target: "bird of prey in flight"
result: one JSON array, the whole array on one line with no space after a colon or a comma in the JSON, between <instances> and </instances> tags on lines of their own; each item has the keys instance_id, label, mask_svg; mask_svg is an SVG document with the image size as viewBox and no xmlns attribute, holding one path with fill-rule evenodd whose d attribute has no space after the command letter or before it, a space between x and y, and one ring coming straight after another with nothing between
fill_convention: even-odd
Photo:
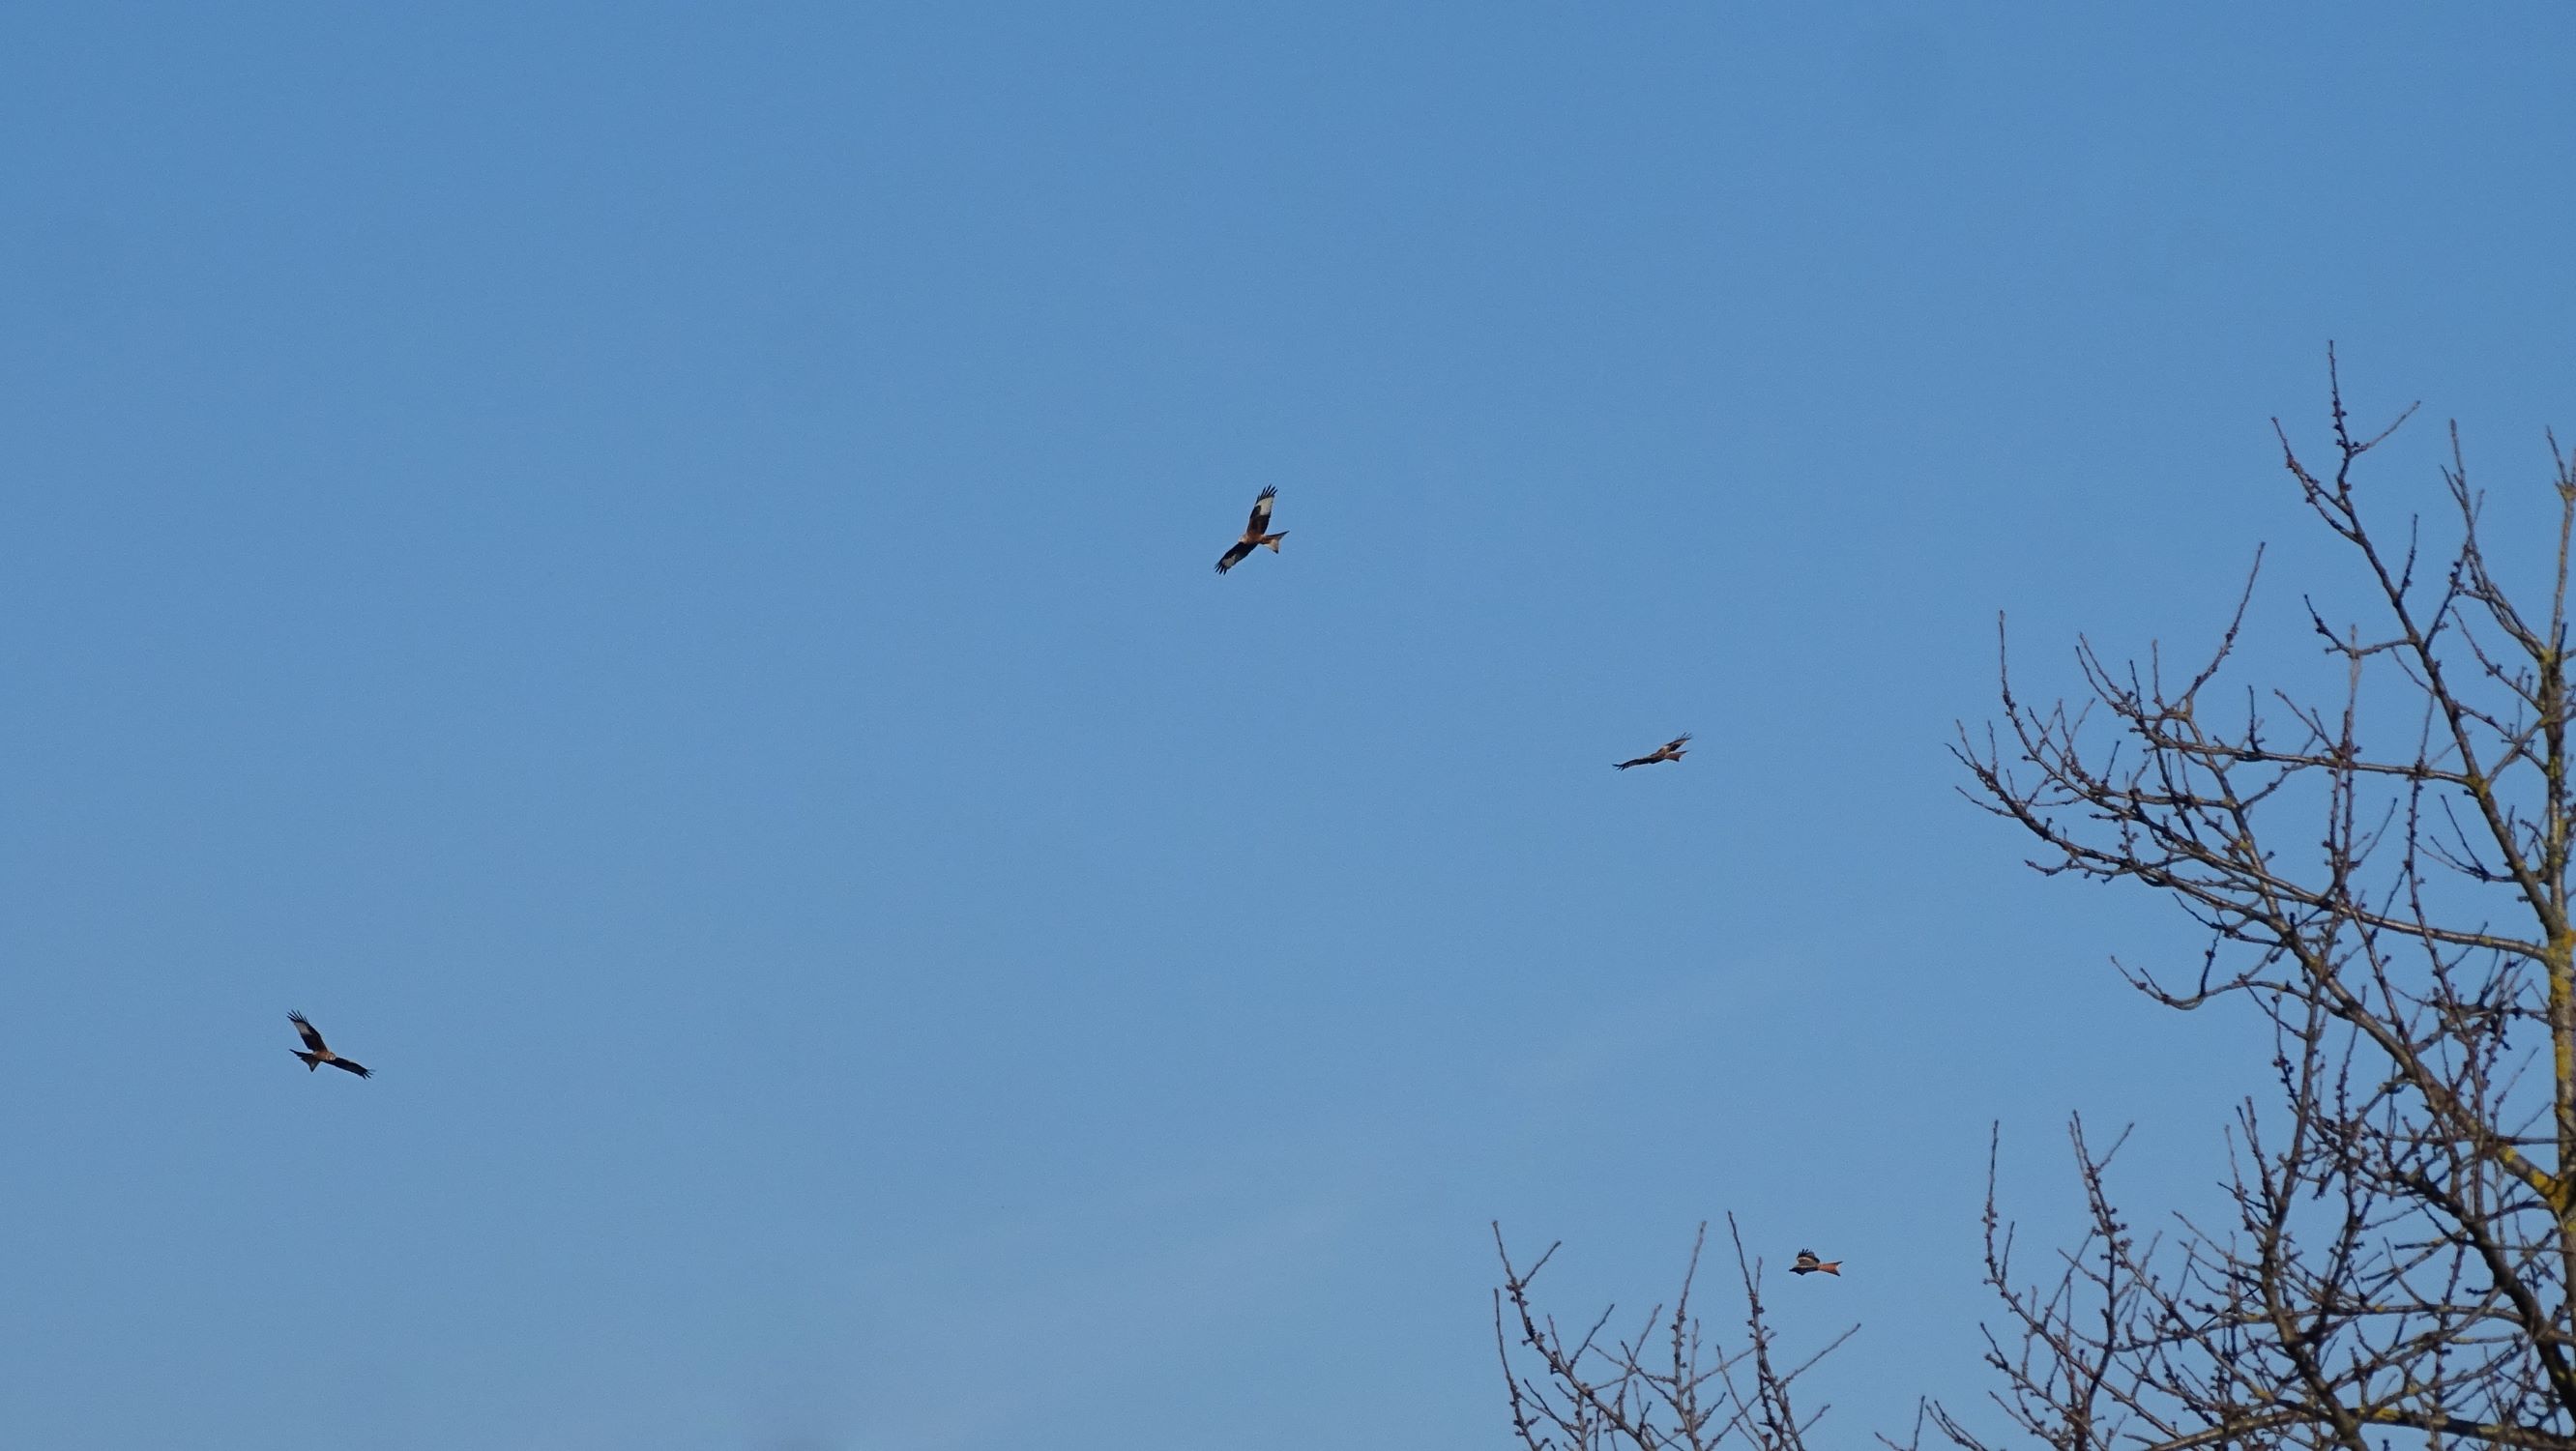
<instances>
[{"instance_id":1,"label":"bird of prey in flight","mask_svg":"<svg viewBox=\"0 0 2576 1451\"><path fill-rule=\"evenodd\" d=\"M290 1012L289 1017L306 1046L306 1050L291 1050L311 1071L326 1063L364 1078L371 1077L371 1071L362 1065L334 1053L327 1045L318 1030L299 1012Z\"/></svg>"},{"instance_id":2,"label":"bird of prey in flight","mask_svg":"<svg viewBox=\"0 0 2576 1451\"><path fill-rule=\"evenodd\" d=\"M1840 1261L1822 1261L1812 1250L1801 1249L1797 1254L1790 1269L1792 1274L1803 1275L1821 1272L1839 1276Z\"/></svg>"},{"instance_id":3,"label":"bird of prey in flight","mask_svg":"<svg viewBox=\"0 0 2576 1451\"><path fill-rule=\"evenodd\" d=\"M1277 492L1275 487L1264 487L1258 496L1251 512L1249 524L1244 534L1216 563L1216 572L1224 574L1247 557L1257 547L1266 545L1276 554L1287 531L1266 533Z\"/></svg>"},{"instance_id":4,"label":"bird of prey in flight","mask_svg":"<svg viewBox=\"0 0 2576 1451\"><path fill-rule=\"evenodd\" d=\"M1685 746L1692 738L1687 732L1646 755L1614 764L1615 768L1623 770L1638 766L1667 761L1679 761L1686 753Z\"/></svg>"}]
</instances>

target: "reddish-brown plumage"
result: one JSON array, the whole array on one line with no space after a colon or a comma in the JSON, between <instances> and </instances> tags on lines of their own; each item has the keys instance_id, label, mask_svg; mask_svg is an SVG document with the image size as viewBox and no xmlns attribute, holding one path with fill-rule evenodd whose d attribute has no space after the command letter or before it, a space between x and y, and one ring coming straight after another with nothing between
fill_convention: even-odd
<instances>
[{"instance_id":1,"label":"reddish-brown plumage","mask_svg":"<svg viewBox=\"0 0 2576 1451\"><path fill-rule=\"evenodd\" d=\"M1266 532L1277 492L1275 487L1265 487L1257 497L1246 531L1215 565L1216 572L1223 574L1247 557L1255 548L1266 545L1275 553L1279 552L1279 541L1285 538L1286 530L1275 533Z\"/></svg>"},{"instance_id":2,"label":"reddish-brown plumage","mask_svg":"<svg viewBox=\"0 0 2576 1451\"><path fill-rule=\"evenodd\" d=\"M306 1046L306 1050L289 1050L312 1071L326 1063L364 1078L372 1077L371 1071L362 1065L337 1055L328 1047L319 1031L299 1012L290 1012L289 1017Z\"/></svg>"},{"instance_id":3,"label":"reddish-brown plumage","mask_svg":"<svg viewBox=\"0 0 2576 1451\"><path fill-rule=\"evenodd\" d=\"M1679 761L1686 753L1685 746L1693 738L1686 732L1647 755L1613 764L1615 768L1623 770L1638 766L1667 761Z\"/></svg>"}]
</instances>

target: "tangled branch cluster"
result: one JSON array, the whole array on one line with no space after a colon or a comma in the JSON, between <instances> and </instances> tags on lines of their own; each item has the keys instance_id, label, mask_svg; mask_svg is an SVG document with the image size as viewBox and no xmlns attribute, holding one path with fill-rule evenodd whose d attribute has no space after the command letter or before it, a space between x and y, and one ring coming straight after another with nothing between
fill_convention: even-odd
<instances>
[{"instance_id":1,"label":"tangled branch cluster","mask_svg":"<svg viewBox=\"0 0 2576 1451\"><path fill-rule=\"evenodd\" d=\"M1987 1349L2011 1423L2052 1448L2331 1445L2362 1451L2399 1432L2517 1447L2576 1448L2576 1377L2569 1294L2576 1281L2576 943L2566 890L2576 807L2569 785L2566 589L2576 470L2559 454L2556 587L2537 611L2515 601L2494 577L2455 431L2446 479L2457 543L2433 568L2414 519L2396 532L2366 509L2355 466L2395 429L2355 434L2336 386L2331 469L2313 469L2283 435L2284 459L2308 507L2358 564L2377 623L2337 628L2311 602L2308 620L2345 677L2339 698L2309 701L2286 691L2219 696L2253 583L2204 668L2170 683L2158 662L2115 668L2082 644L2085 705L2028 706L2004 679L2002 726L1957 744L1977 801L2041 842L2040 872L2143 883L2177 900L2209 936L2189 980L2121 969L2151 1000L2178 1009L2243 998L2271 1024L2278 1100L2240 1105L2230 1138L2229 1221L2142 1235L2119 1210L2106 1183L2112 1153L2073 1135L2090 1228L2051 1285L2023 1284L1989 1190L1986 1273L2006 1312ZM1933 1420L1961 1448L1990 1443L1939 1408Z\"/></svg>"},{"instance_id":2,"label":"tangled branch cluster","mask_svg":"<svg viewBox=\"0 0 2576 1451\"><path fill-rule=\"evenodd\" d=\"M1759 1265L1748 1258L1732 1215L1728 1223L1747 1311L1747 1341L1733 1351L1712 1347L1690 1302L1708 1227L1701 1225L1674 1302L1648 1310L1632 1336L1604 1338L1617 1307L1609 1307L1573 1338L1530 1302L1528 1287L1560 1246L1553 1245L1524 1270L1515 1267L1497 1225L1494 1233L1505 1281L1495 1295L1495 1331L1517 1435L1525 1451L1710 1451L1739 1435L1760 1451L1804 1451L1804 1437L1827 1407L1801 1415L1791 1400L1792 1383L1857 1331L1852 1327L1786 1370L1773 1359L1775 1337L1762 1302Z\"/></svg>"}]
</instances>

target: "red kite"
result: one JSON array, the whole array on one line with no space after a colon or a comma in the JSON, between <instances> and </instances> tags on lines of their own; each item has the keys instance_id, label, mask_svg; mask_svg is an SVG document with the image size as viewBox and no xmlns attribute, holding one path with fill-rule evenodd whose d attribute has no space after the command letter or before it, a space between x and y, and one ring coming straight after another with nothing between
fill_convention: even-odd
<instances>
[{"instance_id":1,"label":"red kite","mask_svg":"<svg viewBox=\"0 0 2576 1451\"><path fill-rule=\"evenodd\" d=\"M1801 1248L1792 1264L1791 1273L1801 1275L1822 1272L1839 1276L1839 1261L1824 1262L1811 1250Z\"/></svg>"},{"instance_id":2,"label":"red kite","mask_svg":"<svg viewBox=\"0 0 2576 1451\"><path fill-rule=\"evenodd\" d=\"M1614 764L1616 769L1624 769L1666 761L1679 761L1686 753L1684 747L1693 738L1687 733L1676 738L1647 755Z\"/></svg>"},{"instance_id":3,"label":"red kite","mask_svg":"<svg viewBox=\"0 0 2576 1451\"><path fill-rule=\"evenodd\" d=\"M1247 557L1257 547L1266 545L1276 554L1287 531L1272 533L1265 532L1271 516L1276 493L1275 487L1265 487L1258 496L1252 510L1247 530L1216 564L1216 572L1223 574Z\"/></svg>"},{"instance_id":4,"label":"red kite","mask_svg":"<svg viewBox=\"0 0 2576 1451\"><path fill-rule=\"evenodd\" d=\"M365 1078L372 1077L371 1071L362 1065L334 1053L327 1045L322 1036L300 1012L290 1012L289 1017L309 1050L291 1050L311 1071L326 1063Z\"/></svg>"}]
</instances>

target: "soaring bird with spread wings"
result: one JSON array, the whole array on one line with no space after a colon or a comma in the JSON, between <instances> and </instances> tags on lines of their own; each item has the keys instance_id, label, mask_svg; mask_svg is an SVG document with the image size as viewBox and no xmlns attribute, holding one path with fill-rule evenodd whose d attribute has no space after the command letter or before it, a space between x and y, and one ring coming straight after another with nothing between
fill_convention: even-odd
<instances>
[{"instance_id":1,"label":"soaring bird with spread wings","mask_svg":"<svg viewBox=\"0 0 2576 1451\"><path fill-rule=\"evenodd\" d=\"M326 1063L365 1078L372 1076L371 1071L362 1065L334 1053L327 1045L318 1030L299 1012L290 1012L289 1017L306 1046L306 1050L291 1050L311 1071Z\"/></svg>"},{"instance_id":2,"label":"soaring bird with spread wings","mask_svg":"<svg viewBox=\"0 0 2576 1451\"><path fill-rule=\"evenodd\" d=\"M1687 732L1646 755L1614 764L1616 769L1625 769L1667 761L1679 761L1686 753L1685 746L1692 738Z\"/></svg>"},{"instance_id":3,"label":"soaring bird with spread wings","mask_svg":"<svg viewBox=\"0 0 2576 1451\"><path fill-rule=\"evenodd\" d=\"M1255 548L1266 545L1276 554L1287 531L1266 533L1277 491L1274 487L1265 487L1258 496L1252 509L1247 530L1216 564L1216 572L1223 574L1247 557Z\"/></svg>"},{"instance_id":4,"label":"soaring bird with spread wings","mask_svg":"<svg viewBox=\"0 0 2576 1451\"><path fill-rule=\"evenodd\" d=\"M1820 1272L1839 1276L1840 1261L1823 1261L1811 1250L1801 1248L1791 1266L1791 1273L1801 1276Z\"/></svg>"}]
</instances>

